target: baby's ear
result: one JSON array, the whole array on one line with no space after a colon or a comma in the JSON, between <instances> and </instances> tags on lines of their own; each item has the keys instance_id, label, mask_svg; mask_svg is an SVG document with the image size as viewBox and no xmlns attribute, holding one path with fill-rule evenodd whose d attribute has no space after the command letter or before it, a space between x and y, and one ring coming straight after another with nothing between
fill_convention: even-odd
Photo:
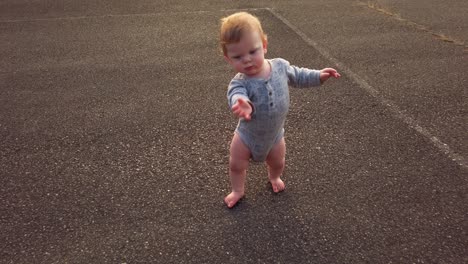
<instances>
[{"instance_id":1,"label":"baby's ear","mask_svg":"<svg viewBox=\"0 0 468 264\"><path fill-rule=\"evenodd\" d=\"M225 55L224 58L225 61L229 64L234 67L234 63L232 59Z\"/></svg>"},{"instance_id":2,"label":"baby's ear","mask_svg":"<svg viewBox=\"0 0 468 264\"><path fill-rule=\"evenodd\" d=\"M267 47L268 43L265 39L265 41L263 41L263 46L264 54L268 53L267 52Z\"/></svg>"}]
</instances>

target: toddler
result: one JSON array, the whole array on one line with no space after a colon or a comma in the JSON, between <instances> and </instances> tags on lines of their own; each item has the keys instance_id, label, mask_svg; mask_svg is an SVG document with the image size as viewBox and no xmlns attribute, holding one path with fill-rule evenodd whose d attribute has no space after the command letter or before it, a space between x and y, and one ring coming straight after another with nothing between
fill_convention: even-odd
<instances>
[{"instance_id":1,"label":"toddler","mask_svg":"<svg viewBox=\"0 0 468 264\"><path fill-rule=\"evenodd\" d=\"M285 184L280 178L285 166L285 155L286 149L284 137L284 124L289 107L289 85L295 87L310 87L319 85L331 77L339 78L340 74L335 69L327 68L320 70L311 70L290 65L288 61L280 58L269 60L264 57L267 52L267 38L258 19L249 13L239 12L222 19L220 38L220 43L226 60L238 73L230 82L227 94L229 106L233 113L240 118L230 146L229 174L232 192L223 200L230 209L244 196L244 186L246 174L250 159L257 162L266 162L268 173L268 178L274 192L278 193L285 189Z\"/></svg>"}]
</instances>

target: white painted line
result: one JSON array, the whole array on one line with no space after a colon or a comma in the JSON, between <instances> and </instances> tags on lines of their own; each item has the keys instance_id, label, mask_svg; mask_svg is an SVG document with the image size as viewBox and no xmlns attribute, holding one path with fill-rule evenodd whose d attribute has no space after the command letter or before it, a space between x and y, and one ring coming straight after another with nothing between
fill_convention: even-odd
<instances>
[{"instance_id":1,"label":"white painted line","mask_svg":"<svg viewBox=\"0 0 468 264\"><path fill-rule=\"evenodd\" d=\"M402 121L427 139L438 149L461 167L468 169L468 159L452 150L449 146L436 137L431 134L427 129L420 125L417 121L400 110L398 106L393 102L385 98L374 88L370 85L362 78L358 74L354 73L351 69L335 58L326 50L321 47L304 33L282 16L272 9L266 8L273 15L291 29L304 40L307 44L315 49L324 57L334 64L351 79L367 92L375 98L393 114Z\"/></svg>"}]
</instances>

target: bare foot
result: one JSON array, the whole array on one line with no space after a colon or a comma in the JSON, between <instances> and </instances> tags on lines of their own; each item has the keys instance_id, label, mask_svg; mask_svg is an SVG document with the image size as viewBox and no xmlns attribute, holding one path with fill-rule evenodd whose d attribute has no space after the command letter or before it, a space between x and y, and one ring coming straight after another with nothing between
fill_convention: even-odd
<instances>
[{"instance_id":1,"label":"bare foot","mask_svg":"<svg viewBox=\"0 0 468 264\"><path fill-rule=\"evenodd\" d=\"M236 203L245 195L243 193L233 192L232 192L224 198L224 201L226 205L230 208L235 207L233 206L237 204Z\"/></svg>"},{"instance_id":2,"label":"bare foot","mask_svg":"<svg viewBox=\"0 0 468 264\"><path fill-rule=\"evenodd\" d=\"M272 186L273 191L276 193L278 193L284 190L285 189L285 185L283 181L279 178L275 179L270 179L270 182Z\"/></svg>"}]
</instances>

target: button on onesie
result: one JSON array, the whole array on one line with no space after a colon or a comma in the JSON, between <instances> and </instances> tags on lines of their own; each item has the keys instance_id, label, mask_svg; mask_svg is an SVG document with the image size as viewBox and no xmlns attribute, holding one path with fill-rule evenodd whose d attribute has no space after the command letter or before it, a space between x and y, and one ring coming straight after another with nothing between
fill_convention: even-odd
<instances>
[{"instance_id":1,"label":"button on onesie","mask_svg":"<svg viewBox=\"0 0 468 264\"><path fill-rule=\"evenodd\" d=\"M251 152L253 160L259 162L265 161L272 147L282 139L284 135L284 124L289 108L290 101L289 94L289 85L300 88L316 86L320 85L320 71L291 66L288 61L279 58L277 59L268 60L271 66L271 72L270 76L267 80L258 78L249 78L246 74L239 73L232 79L229 85L227 95L230 109L240 97L253 105L253 111L250 121L240 119L235 131Z\"/></svg>"}]
</instances>

